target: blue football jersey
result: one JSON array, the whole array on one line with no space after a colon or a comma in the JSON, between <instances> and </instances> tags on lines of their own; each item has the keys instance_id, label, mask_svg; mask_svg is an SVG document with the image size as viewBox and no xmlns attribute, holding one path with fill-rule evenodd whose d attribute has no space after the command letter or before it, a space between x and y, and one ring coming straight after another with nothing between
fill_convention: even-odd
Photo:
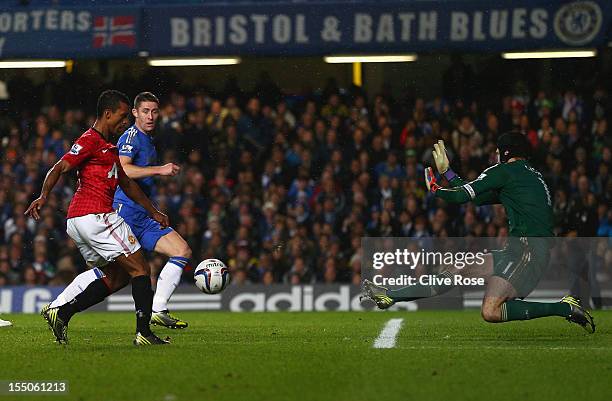
<instances>
[{"instance_id":1,"label":"blue football jersey","mask_svg":"<svg viewBox=\"0 0 612 401\"><path fill-rule=\"evenodd\" d=\"M157 164L157 153L151 136L141 132L134 124L124 132L124 133L119 139L117 145L119 156L126 156L131 158L133 166L146 167ZM119 186L115 192L114 203L142 210L144 210L144 208L130 199ZM153 194L154 188L154 177L146 177L135 180L148 198Z\"/></svg>"}]
</instances>

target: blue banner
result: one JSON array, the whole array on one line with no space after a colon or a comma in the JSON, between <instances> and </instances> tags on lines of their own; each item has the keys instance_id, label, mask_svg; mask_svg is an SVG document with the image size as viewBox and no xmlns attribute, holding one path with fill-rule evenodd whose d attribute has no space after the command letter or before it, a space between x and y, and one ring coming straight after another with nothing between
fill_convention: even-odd
<instances>
[{"instance_id":1,"label":"blue banner","mask_svg":"<svg viewBox=\"0 0 612 401\"><path fill-rule=\"evenodd\" d=\"M361 304L359 298L361 291L359 286L342 284L288 285L284 284L264 285L256 284L244 285L230 285L220 294L211 295L200 292L194 285L185 283L178 286L169 303L169 309L173 311L195 310L204 311L256 312L299 311L311 312L316 311L355 311L370 310L374 308L374 304ZM64 287L28 286L14 286L12 287L0 287L0 317L6 318L6 314L31 313L38 313L42 307L56 298ZM449 296L426 299L422 299L417 302L399 303L393 306L392 310L448 309L469 308L481 308L483 291L456 291ZM88 311L134 312L134 303L129 286L88 309ZM567 294L567 280L561 281L546 281L529 295L531 301L553 302ZM601 293L604 298L610 298L612 294L612 284L601 282Z\"/></svg>"},{"instance_id":2,"label":"blue banner","mask_svg":"<svg viewBox=\"0 0 612 401\"><path fill-rule=\"evenodd\" d=\"M120 6L120 7L44 8L20 7L0 11L0 58L83 58L106 57L124 57L136 55L140 48L139 37L141 36L140 23L142 11L137 7Z\"/></svg>"},{"instance_id":3,"label":"blue banner","mask_svg":"<svg viewBox=\"0 0 612 401\"><path fill-rule=\"evenodd\" d=\"M212 5L203 7L187 6L166 7L156 6L147 8L145 16L147 31L145 45L152 55L319 55L345 53L373 53L422 52L456 50L467 51L496 51L521 49L580 47L595 47L604 44L610 21L611 2L602 0L569 2L544 0L502 0L498 1L426 1L366 3L346 3L290 4Z\"/></svg>"},{"instance_id":4,"label":"blue banner","mask_svg":"<svg viewBox=\"0 0 612 401\"><path fill-rule=\"evenodd\" d=\"M372 309L374 305L361 305L359 300L360 286L332 284L310 285L250 285L246 286L230 285L222 293L213 295L201 293L194 285L184 284L178 286L168 305L172 311L192 310L205 311L260 312L295 311L358 311ZM23 313L38 313L43 306L55 299L64 288L61 287L27 286L14 286L12 287L0 287L0 317L10 314ZM88 311L112 311L134 312L134 304L130 286L88 309ZM419 305L412 303L406 303L402 305L393 306L395 310L417 310ZM461 307L460 301L441 303L447 309Z\"/></svg>"},{"instance_id":5,"label":"blue banner","mask_svg":"<svg viewBox=\"0 0 612 401\"><path fill-rule=\"evenodd\" d=\"M319 55L349 53L381 53L455 51L497 52L507 50L556 48L598 47L605 45L610 38L610 24L612 16L612 2L604 0L572 1L533 0L463 1L346 2L338 0L321 2L243 2L153 5L139 1L126 6L86 6L58 7L41 5L0 8L0 58L90 58L133 57L143 50L154 56L245 55L269 56L288 55Z\"/></svg>"},{"instance_id":6,"label":"blue banner","mask_svg":"<svg viewBox=\"0 0 612 401\"><path fill-rule=\"evenodd\" d=\"M15 286L11 287L0 287L0 315L7 313L38 313L43 306L52 301L63 291L64 287L28 286Z\"/></svg>"}]
</instances>

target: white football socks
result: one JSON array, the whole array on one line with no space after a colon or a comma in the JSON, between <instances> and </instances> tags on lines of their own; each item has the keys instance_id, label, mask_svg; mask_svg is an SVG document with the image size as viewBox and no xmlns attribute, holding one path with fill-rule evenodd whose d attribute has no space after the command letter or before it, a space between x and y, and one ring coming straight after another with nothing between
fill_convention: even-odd
<instances>
[{"instance_id":1,"label":"white football socks","mask_svg":"<svg viewBox=\"0 0 612 401\"><path fill-rule=\"evenodd\" d=\"M188 261L187 258L177 257L171 257L163 268L158 278L153 303L153 312L160 312L168 309L167 303L178 285L182 276L183 268L187 265Z\"/></svg>"},{"instance_id":2,"label":"white football socks","mask_svg":"<svg viewBox=\"0 0 612 401\"><path fill-rule=\"evenodd\" d=\"M58 307L70 302L78 295L84 291L92 282L99 278L104 277L104 273L98 268L94 268L81 273L63 290L63 291L51 304L52 308Z\"/></svg>"}]
</instances>

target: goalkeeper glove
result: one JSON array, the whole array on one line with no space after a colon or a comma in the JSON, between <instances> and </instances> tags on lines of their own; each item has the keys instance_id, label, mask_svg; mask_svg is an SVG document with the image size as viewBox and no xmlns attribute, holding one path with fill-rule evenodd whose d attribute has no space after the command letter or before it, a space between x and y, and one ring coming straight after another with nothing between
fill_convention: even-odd
<instances>
[{"instance_id":1,"label":"goalkeeper glove","mask_svg":"<svg viewBox=\"0 0 612 401\"><path fill-rule=\"evenodd\" d=\"M434 144L434 149L432 153L435 164L439 174L444 175L449 182L458 175L449 167L449 161L443 140L439 140L438 143Z\"/></svg>"},{"instance_id":2,"label":"goalkeeper glove","mask_svg":"<svg viewBox=\"0 0 612 401\"><path fill-rule=\"evenodd\" d=\"M433 157L438 173L442 175L449 169L449 162L445 147L444 141L439 139L438 143L434 144L434 150L432 151Z\"/></svg>"}]
</instances>

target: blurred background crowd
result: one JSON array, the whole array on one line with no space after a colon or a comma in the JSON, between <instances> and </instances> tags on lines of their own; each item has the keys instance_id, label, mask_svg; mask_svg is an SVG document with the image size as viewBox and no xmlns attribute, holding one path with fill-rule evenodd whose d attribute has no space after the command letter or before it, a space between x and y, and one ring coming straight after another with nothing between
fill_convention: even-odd
<instances>
[{"instance_id":1,"label":"blurred background crowd","mask_svg":"<svg viewBox=\"0 0 612 401\"><path fill-rule=\"evenodd\" d=\"M612 160L608 120L612 114L612 98L601 86L584 92L568 88L558 92L528 91L519 81L511 91L481 98L467 95L463 87L453 84L452 76L441 95L426 99L410 93L395 98L387 85L375 94L366 94L356 87L340 88L332 80L318 90L287 94L264 74L252 90L246 91L230 78L221 91L152 86L120 78L106 85L134 95L143 90L155 91L161 99L161 116L154 136L161 164L175 162L183 168L177 177L159 179L154 201L170 216L172 225L192 247L194 263L209 257L223 259L231 269L234 283L283 283L342 282L359 284L362 236L441 237L451 236L506 237L508 232L503 206L447 205L426 193L422 169L432 164L431 147L438 138L446 142L453 169L465 179L474 179L485 168L495 163L496 137L510 129L521 130L533 146L532 164L543 173L554 199L555 231L558 236L607 237L612 233L610 166ZM38 194L46 172L70 147L72 142L94 122L96 93L86 87L92 79L34 86L25 76L16 76L6 84L12 98L0 104L7 112L0 115L0 153L2 176L0 183L0 286L19 284L65 284L86 267L82 258L65 232L65 213L75 189L75 173L63 177L54 190L39 222L26 218L22 213ZM149 262L158 269L166 261L152 254ZM85 98L78 93L93 93Z\"/></svg>"}]
</instances>

